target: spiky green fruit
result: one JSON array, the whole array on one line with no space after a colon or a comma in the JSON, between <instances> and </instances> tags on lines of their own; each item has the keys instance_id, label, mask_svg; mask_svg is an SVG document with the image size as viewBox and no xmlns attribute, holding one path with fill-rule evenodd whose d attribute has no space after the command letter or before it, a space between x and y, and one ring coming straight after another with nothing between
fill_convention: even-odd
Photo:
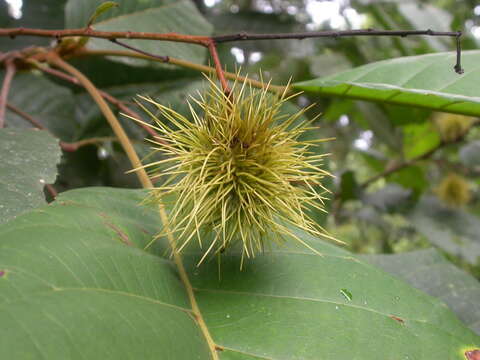
<instances>
[{"instance_id":1,"label":"spiky green fruit","mask_svg":"<svg viewBox=\"0 0 480 360\"><path fill-rule=\"evenodd\" d=\"M323 204L325 189L322 185L322 178L331 175L321 167L325 154L317 155L311 150L325 139L310 141L302 141L298 138L310 128L308 124L299 120L306 108L291 116L281 115L280 108L290 97L285 92L277 97L268 93L268 88L258 90L235 82L228 96L209 78L210 83L208 92L193 99L193 106L189 103L191 115L190 119L149 98L142 99L157 108L161 117L169 121L169 125L142 106L155 122L155 128L161 136L154 141L156 150L166 155L166 159L145 165L152 177L168 176L168 180L161 186L152 190L150 198L157 199L172 193L177 195L177 200L170 214L168 227L175 236L179 252L195 238L204 252L199 264L210 254L218 254L237 244L241 244L242 260L264 250L269 241L283 243L283 235L288 235L309 247L289 229L289 224L307 231L312 234L332 238L308 216L307 208L311 207L324 210ZM167 166L162 173L158 168ZM197 105L200 111L193 109Z\"/></svg>"},{"instance_id":2,"label":"spiky green fruit","mask_svg":"<svg viewBox=\"0 0 480 360\"><path fill-rule=\"evenodd\" d=\"M434 121L443 141L446 142L452 142L456 141L466 134L477 120L472 117L462 115L445 113L440 113L434 117Z\"/></svg>"},{"instance_id":3,"label":"spiky green fruit","mask_svg":"<svg viewBox=\"0 0 480 360\"><path fill-rule=\"evenodd\" d=\"M471 199L471 194L470 187L466 179L454 173L449 173L441 182L435 190L438 197L447 205L451 207L461 207L467 204Z\"/></svg>"}]
</instances>

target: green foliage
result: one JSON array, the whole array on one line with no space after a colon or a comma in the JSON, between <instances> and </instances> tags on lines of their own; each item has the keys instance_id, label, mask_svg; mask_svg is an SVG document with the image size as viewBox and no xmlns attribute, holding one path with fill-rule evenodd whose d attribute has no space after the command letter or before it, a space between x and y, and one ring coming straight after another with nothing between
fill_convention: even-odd
<instances>
[{"instance_id":1,"label":"green foliage","mask_svg":"<svg viewBox=\"0 0 480 360\"><path fill-rule=\"evenodd\" d=\"M262 69L265 79L282 86L290 79L303 94L283 105L287 117L316 102L301 116L307 121L321 115L299 141L336 137L315 150L315 155L331 153L324 167L337 178L324 178L321 185L331 191L327 214L312 208L312 220L346 243L349 251L326 243L292 227L295 236L325 256L318 256L293 240L245 262L243 272L238 269L242 249L231 249L219 262L207 260L197 269L201 254L196 236L182 253L196 299L221 359L386 359L465 359L465 351L480 347L479 317L480 265L479 128L473 118L455 117L454 126L441 125L442 111L479 117L479 41L473 34L480 21L473 11L476 1L342 1L335 21L315 22L304 1L220 0L210 7L198 0L118 0L115 8L100 0L25 0L20 20L8 15L6 2L0 1L0 27L84 28L94 16L93 30L164 32L200 35L246 32L269 33L351 28L354 10L366 19L362 27L396 30L429 28L440 31L463 29L463 75L455 74L454 40L437 37L367 37L324 39L248 41L220 44L217 49L223 66L252 75ZM50 133L25 129L32 125L10 107L6 111L6 129L0 129L0 302L0 353L10 359L107 359L132 358L211 359L211 354L194 314L178 265L170 258L171 249L163 237L144 249L163 230L155 208L142 202L147 192L110 187L140 187L125 153L117 141L102 140L61 156L57 140L72 142L114 136L99 108L83 88L22 66L15 75L6 101L46 127ZM140 94L187 116L189 96L205 91L200 72L188 68L123 56L72 56L68 60L100 89L112 95L150 122L131 99ZM210 65L205 47L190 44L125 39L128 44L154 54ZM439 185L452 172L463 178L469 190L469 202L459 207L447 206L437 197ZM151 153L151 144L143 141L147 133L112 106L145 165L165 158ZM50 37L0 37L1 52L31 46L56 46ZM126 50L105 39L90 39L86 44L70 37L61 46L73 42L100 51ZM59 191L87 187L63 193L47 207L41 179ZM172 123L164 120L159 126L170 128ZM351 252L382 255L358 256Z\"/></svg>"},{"instance_id":2,"label":"green foliage","mask_svg":"<svg viewBox=\"0 0 480 360\"><path fill-rule=\"evenodd\" d=\"M189 313L190 305L184 289L166 253L167 243L161 240L148 252L141 250L160 229L156 209L140 204L146 191L99 188L90 188L64 193L52 204L24 215L0 227L0 260L2 272L0 287L4 308L0 310L0 345L4 354L11 359L37 358L60 359L100 358L113 359L125 357L148 359L172 357L176 359L209 358L206 345L194 319ZM444 358L461 360L463 351L480 344L480 337L469 330L438 300L422 293L336 247L322 242L304 233L296 233L325 256L320 257L291 242L249 262L243 272L238 269L239 252L223 258L220 281L215 260L196 268L200 255L195 251L184 256L201 311L217 345L223 348L221 357L246 359L265 358L339 359L347 357L353 350L357 359L384 359L385 353L395 353L402 357L432 359Z\"/></svg>"}]
</instances>

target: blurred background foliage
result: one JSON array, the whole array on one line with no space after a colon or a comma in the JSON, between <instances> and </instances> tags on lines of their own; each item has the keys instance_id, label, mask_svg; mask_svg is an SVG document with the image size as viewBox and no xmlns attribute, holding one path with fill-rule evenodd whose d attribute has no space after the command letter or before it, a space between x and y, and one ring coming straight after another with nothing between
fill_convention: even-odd
<instances>
[{"instance_id":1,"label":"blurred background foliage","mask_svg":"<svg viewBox=\"0 0 480 360\"><path fill-rule=\"evenodd\" d=\"M296 99L295 107L317 104L307 115L312 117L321 112L316 136L337 138L322 149L331 154L327 165L336 178L327 186L331 189L328 214L317 219L354 252L370 254L391 254L432 247L439 249L454 263L480 278L480 133L476 119L456 115L436 113L423 109L332 98L303 94ZM239 32L270 33L338 29L432 29L440 31L463 30L463 49L477 49L480 42L480 6L476 0L397 0L290 0L183 0L193 19L205 18L195 26L203 31L223 34ZM284 84L291 79L296 82L324 76L367 63L397 57L454 50L454 42L450 39L427 37L392 38L384 37L255 41L220 44L220 58L229 71L239 69L254 76L260 71L275 84ZM75 141L96 137L112 136L111 130L90 98L81 89L35 73L25 73L15 76L9 101L39 119L62 141ZM132 98L137 94L147 94L181 112L187 110L185 99L203 85L201 74L183 68L118 58L84 58L72 60L97 86L133 106ZM96 145L86 146L74 152L64 153L55 187L58 191L87 186L140 187L134 175L125 173L131 166L117 142L107 141ZM1 0L0 5L0 27L22 26L48 29L78 26L67 14L77 5L87 7L100 1L70 1L65 10L67 0ZM4 51L29 45L49 46L47 39L22 37L16 39L0 38L0 50ZM147 156L151 148L141 140L147 135L130 122L122 119L141 156ZM193 57L192 61L209 63L205 53L178 53L175 43L158 55ZM31 126L14 113L7 113L7 124L11 127ZM190 33L185 20L176 31ZM160 22L162 18L142 21L143 26ZM140 23L131 20L129 30L136 30ZM88 46L101 47L96 39ZM146 8L156 0L142 2ZM419 161L408 161L422 155Z\"/></svg>"}]
</instances>

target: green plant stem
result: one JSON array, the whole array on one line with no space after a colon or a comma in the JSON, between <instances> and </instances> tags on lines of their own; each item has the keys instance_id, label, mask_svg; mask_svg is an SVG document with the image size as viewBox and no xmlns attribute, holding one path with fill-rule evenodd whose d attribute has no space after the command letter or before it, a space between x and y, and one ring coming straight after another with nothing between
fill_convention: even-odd
<instances>
[{"instance_id":1,"label":"green plant stem","mask_svg":"<svg viewBox=\"0 0 480 360\"><path fill-rule=\"evenodd\" d=\"M167 228L166 230L169 243L172 250L173 258L179 273L180 278L186 290L192 309L194 315L198 325L203 334L211 352L212 358L214 360L219 360L217 352L217 347L210 333L202 315L199 307L197 303L193 289L187 273L183 264L181 256L177 249L175 240L172 233ZM163 203L159 201L159 213L161 220L165 227L168 226L168 217Z\"/></svg>"},{"instance_id":2,"label":"green plant stem","mask_svg":"<svg viewBox=\"0 0 480 360\"><path fill-rule=\"evenodd\" d=\"M92 97L109 123L116 136L119 140L129 159L132 165L136 169L136 173L141 183L144 188L152 188L153 186L135 151L131 142L124 130L108 105L98 90L88 78L75 68L60 58L57 54L52 52L47 57L47 61L51 64L69 73L77 79Z\"/></svg>"},{"instance_id":3,"label":"green plant stem","mask_svg":"<svg viewBox=\"0 0 480 360\"><path fill-rule=\"evenodd\" d=\"M85 88L96 102L117 136L132 164L137 170L137 174L144 188L149 189L154 187L147 175L131 143L123 129L111 110L99 92L89 79L71 65L67 63L56 54L52 53L47 58L49 63L60 68L74 76ZM197 303L193 292L193 288L190 282L180 255L176 249L175 240L172 233L168 230L168 218L164 204L160 201L158 206L160 218L166 230L169 243L172 249L173 257L181 279L187 292L192 307L192 311L211 351L213 360L218 360L218 356L216 352L216 347L206 325Z\"/></svg>"},{"instance_id":4,"label":"green plant stem","mask_svg":"<svg viewBox=\"0 0 480 360\"><path fill-rule=\"evenodd\" d=\"M142 59L164 63L166 63L182 67L209 74L216 73L216 69L208 66L194 63L184 60L171 57L161 57L142 54L133 51L117 50L92 50L83 48L78 50L70 56L74 57L89 56L108 56L125 57ZM246 82L252 86L258 88L267 88L265 83L251 79L229 72L224 72L225 78L232 80L236 80L240 82ZM267 90L277 93L282 93L286 90L284 86L270 85Z\"/></svg>"}]
</instances>

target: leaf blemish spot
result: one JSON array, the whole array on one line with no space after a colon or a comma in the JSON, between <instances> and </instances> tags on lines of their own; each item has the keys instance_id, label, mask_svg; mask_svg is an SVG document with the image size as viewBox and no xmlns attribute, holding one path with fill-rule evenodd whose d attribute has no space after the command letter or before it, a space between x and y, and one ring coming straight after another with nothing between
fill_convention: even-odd
<instances>
[{"instance_id":1,"label":"leaf blemish spot","mask_svg":"<svg viewBox=\"0 0 480 360\"><path fill-rule=\"evenodd\" d=\"M2 276L6 275L6 271L2 270L0 270L0 277L4 277Z\"/></svg>"},{"instance_id":2,"label":"leaf blemish spot","mask_svg":"<svg viewBox=\"0 0 480 360\"><path fill-rule=\"evenodd\" d=\"M392 315L390 315L390 318L402 324L404 324L404 320L402 318Z\"/></svg>"},{"instance_id":3,"label":"leaf blemish spot","mask_svg":"<svg viewBox=\"0 0 480 360\"><path fill-rule=\"evenodd\" d=\"M129 246L133 246L133 244L129 239L128 235L115 225L114 224L107 221L104 221L104 224L111 228L112 230L116 232L120 239L120 241ZM100 216L105 219L107 219L107 217L106 215L102 213Z\"/></svg>"}]
</instances>

